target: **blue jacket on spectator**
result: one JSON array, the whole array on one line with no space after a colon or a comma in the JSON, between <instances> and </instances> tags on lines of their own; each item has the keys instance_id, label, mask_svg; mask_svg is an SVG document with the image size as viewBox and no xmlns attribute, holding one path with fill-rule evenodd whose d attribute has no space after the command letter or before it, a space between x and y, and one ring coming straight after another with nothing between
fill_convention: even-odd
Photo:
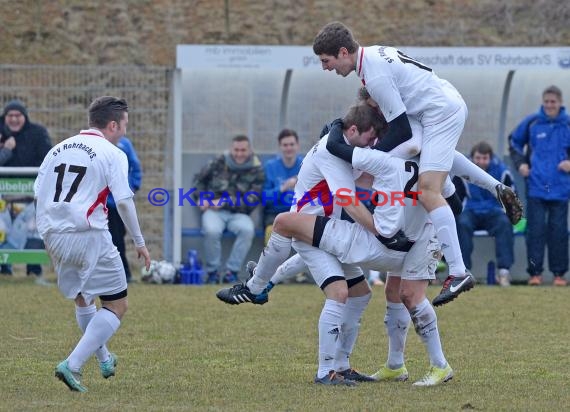
<instances>
[{"instance_id":1,"label":"blue jacket on spectator","mask_svg":"<svg viewBox=\"0 0 570 412\"><path fill-rule=\"evenodd\" d=\"M494 210L502 211L503 209L494 195L487 190L470 183L467 186L467 198L464 206L464 210L470 210L476 214L484 214ZM511 174L507 167L497 156L493 155L486 172L494 178L509 187L513 187L513 179Z\"/></svg>"},{"instance_id":2,"label":"blue jacket on spectator","mask_svg":"<svg viewBox=\"0 0 570 412\"><path fill-rule=\"evenodd\" d=\"M527 196L547 200L567 200L570 195L570 174L556 168L560 162L569 158L570 150L570 119L563 106L555 119L548 118L542 106L537 113L527 116L510 135L511 154L517 170L522 163L528 163L530 168L530 174L527 180ZM525 153L525 145L529 146Z\"/></svg>"},{"instance_id":3,"label":"blue jacket on spectator","mask_svg":"<svg viewBox=\"0 0 570 412\"><path fill-rule=\"evenodd\" d=\"M298 175L303 158L303 156L298 155L296 162L291 168L287 168L284 164L280 155L279 155L274 158L267 161L264 166L265 172L265 182L263 188L264 193L267 200L265 210L267 213L276 214L289 211L291 206L290 202L294 196L292 194L281 199L280 188L283 182L290 178ZM278 202L273 202L275 198Z\"/></svg>"},{"instance_id":4,"label":"blue jacket on spectator","mask_svg":"<svg viewBox=\"0 0 570 412\"><path fill-rule=\"evenodd\" d=\"M128 160L128 175L129 185L132 191L135 192L139 190L141 186L143 173L142 171L141 164L139 160L135 150L130 140L126 136L122 136L117 145L126 155ZM114 200L110 193L107 200L107 205L112 207L116 207Z\"/></svg>"}]
</instances>

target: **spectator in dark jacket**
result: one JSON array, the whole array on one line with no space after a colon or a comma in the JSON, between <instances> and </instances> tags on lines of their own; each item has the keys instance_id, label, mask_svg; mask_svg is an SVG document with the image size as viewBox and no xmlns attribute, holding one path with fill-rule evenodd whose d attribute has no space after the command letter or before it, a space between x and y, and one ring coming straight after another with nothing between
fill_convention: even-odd
<instances>
[{"instance_id":1,"label":"spectator in dark jacket","mask_svg":"<svg viewBox=\"0 0 570 412\"><path fill-rule=\"evenodd\" d=\"M454 178L454 184L464 184L464 188L457 187L457 193L466 193L466 199L463 212L457 218L457 227L460 245L466 268L471 269L471 256L473 249L473 233L477 230L486 230L491 236L495 237L495 244L496 260L498 269L497 280L501 286L510 286L510 269L514 260L514 240L512 224L504 213L501 205L493 194L471 183L467 184L463 179ZM512 176L504 163L494 154L491 146L486 142L480 142L471 149L471 160L478 166L504 185L514 190Z\"/></svg>"},{"instance_id":2,"label":"spectator in dark jacket","mask_svg":"<svg viewBox=\"0 0 570 412\"><path fill-rule=\"evenodd\" d=\"M568 269L569 261L568 238L568 201L570 193L570 120L562 103L562 92L557 86L549 86L542 94L543 103L538 112L528 116L514 129L509 138L511 157L518 172L525 178L527 185L527 226L526 239L529 280L529 285L541 285L542 277L545 245L548 250L549 269L554 274L554 286L566 286L567 282L563 277Z\"/></svg>"},{"instance_id":3,"label":"spectator in dark jacket","mask_svg":"<svg viewBox=\"0 0 570 412\"><path fill-rule=\"evenodd\" d=\"M0 166L13 167L39 167L52 146L51 140L46 128L29 120L27 108L20 100L11 100L4 108L3 113L0 117ZM42 277L42 269L40 265L27 265L27 274L35 274L38 278L38 283L44 284L45 282ZM31 249L44 248L43 243L39 237L29 237L24 248ZM1 269L2 273L11 274L11 267L8 265L2 265Z\"/></svg>"},{"instance_id":4,"label":"spectator in dark jacket","mask_svg":"<svg viewBox=\"0 0 570 412\"><path fill-rule=\"evenodd\" d=\"M1 136L0 141L2 145L0 157L0 166L21 167L39 167L52 146L51 140L46 128L29 120L27 109L21 101L17 100L12 100L5 107L2 116L0 116L0 132Z\"/></svg>"}]
</instances>

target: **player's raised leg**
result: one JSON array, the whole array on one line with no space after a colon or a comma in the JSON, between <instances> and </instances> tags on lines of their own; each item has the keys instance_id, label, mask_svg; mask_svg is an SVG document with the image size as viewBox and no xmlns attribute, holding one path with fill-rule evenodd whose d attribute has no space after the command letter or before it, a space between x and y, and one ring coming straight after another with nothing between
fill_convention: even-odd
<instances>
[{"instance_id":1,"label":"player's raised leg","mask_svg":"<svg viewBox=\"0 0 570 412\"><path fill-rule=\"evenodd\" d=\"M266 246L262 252L256 266L248 265L250 272L248 280L244 283L237 284L232 287L219 290L216 295L219 299L226 303L235 305L244 303L265 304L268 300L266 287L279 266L287 260L291 251L291 237L305 241L312 242L312 229L316 219L315 215L288 212L279 214L274 221L272 234Z\"/></svg>"}]
</instances>

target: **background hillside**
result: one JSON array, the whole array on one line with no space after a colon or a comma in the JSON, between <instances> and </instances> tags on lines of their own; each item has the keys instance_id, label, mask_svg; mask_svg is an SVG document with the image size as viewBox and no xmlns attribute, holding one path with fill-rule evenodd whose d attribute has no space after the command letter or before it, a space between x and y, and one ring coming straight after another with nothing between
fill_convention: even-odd
<instances>
[{"instance_id":1,"label":"background hillside","mask_svg":"<svg viewBox=\"0 0 570 412\"><path fill-rule=\"evenodd\" d=\"M299 0L136 0L98 1L64 0L22 0L16 1L0 0L0 64L125 64L174 66L175 62L175 45L180 44L202 43L217 44L276 44L309 45L320 27L332 20L340 20L351 26L362 44L382 44L426 46L546 46L567 45L570 41L570 2L555 0L410 0L404 1L366 0L362 1L322 0L303 1Z\"/></svg>"}]
</instances>

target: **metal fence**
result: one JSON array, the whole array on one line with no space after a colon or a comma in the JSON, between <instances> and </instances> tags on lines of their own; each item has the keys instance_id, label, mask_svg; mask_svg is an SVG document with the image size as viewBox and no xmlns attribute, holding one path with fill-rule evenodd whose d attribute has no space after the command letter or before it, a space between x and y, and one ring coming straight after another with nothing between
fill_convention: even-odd
<instances>
[{"instance_id":1,"label":"metal fence","mask_svg":"<svg viewBox=\"0 0 570 412\"><path fill-rule=\"evenodd\" d=\"M28 108L30 120L43 125L47 128L54 144L77 133L87 127L87 107L96 96L109 95L125 98L129 105L129 118L128 135L133 143L142 163L144 174L142 187L136 198L139 217L145 237L153 258L162 259L164 241L163 210L152 206L145 199L150 188L166 185L171 172L165 169L165 165L171 164L172 146L168 137L169 100L172 69L168 67L152 66L58 66L36 65L0 65L0 105L4 106L11 99L20 99ZM135 263L134 249L129 241L128 252L134 271L140 265Z\"/></svg>"}]
</instances>

